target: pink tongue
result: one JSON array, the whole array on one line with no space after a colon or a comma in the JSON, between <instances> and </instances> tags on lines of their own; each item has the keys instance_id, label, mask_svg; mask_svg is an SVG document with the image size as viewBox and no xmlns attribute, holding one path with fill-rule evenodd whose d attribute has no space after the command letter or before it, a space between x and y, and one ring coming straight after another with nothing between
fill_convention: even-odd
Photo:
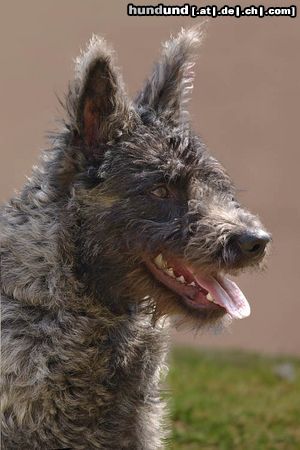
<instances>
[{"instance_id":1,"label":"pink tongue","mask_svg":"<svg viewBox=\"0 0 300 450\"><path fill-rule=\"evenodd\" d=\"M215 303L225 308L232 317L241 319L249 316L251 311L250 306L247 300L242 292L236 284L232 281L227 278L222 276L218 276L218 279L209 276L205 277L200 276L193 274L198 283L209 292L214 299Z\"/></svg>"}]
</instances>

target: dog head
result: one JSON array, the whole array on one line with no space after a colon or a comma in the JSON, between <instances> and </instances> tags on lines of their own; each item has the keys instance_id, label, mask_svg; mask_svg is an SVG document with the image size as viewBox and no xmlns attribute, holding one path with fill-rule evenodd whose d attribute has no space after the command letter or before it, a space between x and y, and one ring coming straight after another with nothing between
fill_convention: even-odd
<instances>
[{"instance_id":1,"label":"dog head","mask_svg":"<svg viewBox=\"0 0 300 450\"><path fill-rule=\"evenodd\" d=\"M185 104L192 89L194 57L202 36L201 29L184 30L164 44L161 57L135 101L128 99L113 53L102 39L93 37L86 51L77 59L75 80L66 99L68 112L66 149L80 156L80 168L72 184L74 199L80 215L80 232L78 238L79 276L93 293L112 307L123 309L134 303L147 305L156 316L179 314L200 324L214 322L227 315L236 318L246 317L250 312L249 304L240 290L226 275L250 266L259 266L265 255L270 236L257 218L240 205L230 178L219 162L213 158L202 141L191 128Z\"/></svg>"}]
</instances>

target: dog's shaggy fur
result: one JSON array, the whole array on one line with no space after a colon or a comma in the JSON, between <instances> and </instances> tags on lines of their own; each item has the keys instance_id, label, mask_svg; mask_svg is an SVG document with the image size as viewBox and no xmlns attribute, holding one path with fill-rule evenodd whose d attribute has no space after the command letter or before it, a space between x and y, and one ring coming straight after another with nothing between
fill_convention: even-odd
<instances>
[{"instance_id":1,"label":"dog's shaggy fur","mask_svg":"<svg viewBox=\"0 0 300 450\"><path fill-rule=\"evenodd\" d=\"M160 399L159 384L164 373L169 316L176 316L196 327L220 323L230 316L223 307L195 307L156 277L152 261L160 252L182 261L204 274L236 271L250 265L256 265L263 259L263 252L254 258L244 257L235 241L244 231L262 232L261 222L237 203L233 185L223 168L209 153L200 139L191 131L185 104L191 87L194 54L201 37L201 32L194 29L181 32L164 45L161 58L142 91L133 102L128 99L112 52L103 39L93 36L87 49L76 61L75 81L71 84L66 100L67 117L62 131L54 136L51 150L44 152L40 163L19 195L3 207L1 219L2 346L2 450L95 449L162 449L165 435L164 404Z\"/></svg>"}]
</instances>

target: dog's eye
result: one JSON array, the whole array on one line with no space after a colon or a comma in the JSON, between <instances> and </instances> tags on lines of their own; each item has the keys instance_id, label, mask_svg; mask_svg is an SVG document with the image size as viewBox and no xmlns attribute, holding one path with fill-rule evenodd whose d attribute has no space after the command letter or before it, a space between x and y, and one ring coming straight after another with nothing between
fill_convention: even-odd
<instances>
[{"instance_id":1,"label":"dog's eye","mask_svg":"<svg viewBox=\"0 0 300 450\"><path fill-rule=\"evenodd\" d=\"M160 186L155 189L151 191L151 194L155 196L163 199L168 198L170 197L170 193L166 187L164 186Z\"/></svg>"}]
</instances>

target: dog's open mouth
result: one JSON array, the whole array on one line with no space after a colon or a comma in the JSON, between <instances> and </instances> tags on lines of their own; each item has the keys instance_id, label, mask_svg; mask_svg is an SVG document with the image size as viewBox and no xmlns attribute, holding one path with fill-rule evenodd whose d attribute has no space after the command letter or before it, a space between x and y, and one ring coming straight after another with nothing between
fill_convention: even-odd
<instances>
[{"instance_id":1,"label":"dog's open mouth","mask_svg":"<svg viewBox=\"0 0 300 450\"><path fill-rule=\"evenodd\" d=\"M242 292L237 285L226 277L220 274L214 276L200 274L199 271L193 270L189 265L185 265L183 261L172 258L166 258L161 253L151 260L147 258L146 263L147 267L158 281L177 294L190 306L198 310L213 311L222 309L234 318L244 318L250 315L250 305Z\"/></svg>"}]
</instances>

